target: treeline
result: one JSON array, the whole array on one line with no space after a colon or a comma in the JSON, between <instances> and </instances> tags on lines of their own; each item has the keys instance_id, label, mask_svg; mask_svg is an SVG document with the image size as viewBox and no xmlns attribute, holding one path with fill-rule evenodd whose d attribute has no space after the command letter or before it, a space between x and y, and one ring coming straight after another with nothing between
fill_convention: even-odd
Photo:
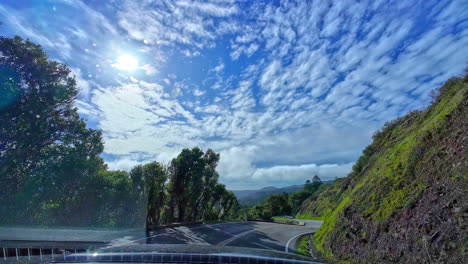
<instances>
[{"instance_id":1,"label":"treeline","mask_svg":"<svg viewBox=\"0 0 468 264\"><path fill-rule=\"evenodd\" d=\"M146 227L150 229L155 226L165 223L222 220L235 218L239 206L235 195L218 182L219 175L216 171L216 167L219 161L220 155L208 149L205 153L197 147L192 149L184 149L167 167L155 162L134 167L130 172L130 176L133 182L138 183L137 188L140 192L139 199L143 205L147 200L147 211Z\"/></svg>"},{"instance_id":2,"label":"treeline","mask_svg":"<svg viewBox=\"0 0 468 264\"><path fill-rule=\"evenodd\" d=\"M263 203L254 206L249 208L244 208L240 210L239 215L246 220L270 220L274 216L295 215L304 201L315 193L322 186L322 182L320 178L316 175L311 179L313 181L307 180L304 185L304 189L300 191L294 192L290 194L285 193L281 194L271 194L265 199Z\"/></svg>"},{"instance_id":3,"label":"treeline","mask_svg":"<svg viewBox=\"0 0 468 264\"><path fill-rule=\"evenodd\" d=\"M197 148L184 150L166 166L154 162L133 168L130 172L109 170L100 155L104 149L101 131L87 128L74 103L78 92L75 79L71 77L69 67L49 60L39 45L23 40L19 37L11 38L0 37L0 187L0 225L88 226L114 227L153 225L175 221L214 220L230 218L237 205L235 196L218 183L216 168L220 156L211 150L204 152Z\"/></svg>"}]
</instances>

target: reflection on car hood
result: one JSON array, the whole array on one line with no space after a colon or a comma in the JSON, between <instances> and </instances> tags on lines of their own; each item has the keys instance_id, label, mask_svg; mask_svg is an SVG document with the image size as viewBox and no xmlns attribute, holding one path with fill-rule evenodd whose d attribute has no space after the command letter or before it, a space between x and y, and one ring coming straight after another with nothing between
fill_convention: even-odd
<instances>
[{"instance_id":1,"label":"reflection on car hood","mask_svg":"<svg viewBox=\"0 0 468 264\"><path fill-rule=\"evenodd\" d=\"M267 250L237 247L205 245L172 245L150 244L143 244L141 245L136 245L107 248L92 252L68 255L61 259L53 262L56 263L89 262L125 262L130 263L134 262L159 263L203 263L208 264L213 263L223 263L242 264L246 263L261 264L289 264L316 263L310 258L293 254Z\"/></svg>"}]
</instances>

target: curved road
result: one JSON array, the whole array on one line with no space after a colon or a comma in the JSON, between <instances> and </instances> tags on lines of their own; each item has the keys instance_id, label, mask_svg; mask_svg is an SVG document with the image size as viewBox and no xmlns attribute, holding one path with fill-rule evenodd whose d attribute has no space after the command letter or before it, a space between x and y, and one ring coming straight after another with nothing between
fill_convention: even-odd
<instances>
[{"instance_id":1,"label":"curved road","mask_svg":"<svg viewBox=\"0 0 468 264\"><path fill-rule=\"evenodd\" d=\"M150 238L144 242L148 243L167 244L207 244L225 246L236 246L274 250L281 251L294 252L295 244L295 240L302 234L314 232L320 227L321 221L307 221L306 226L300 226L280 224L267 222L250 222L231 222L212 224L206 224L198 226L188 227L167 228L150 234Z\"/></svg>"},{"instance_id":2,"label":"curved road","mask_svg":"<svg viewBox=\"0 0 468 264\"><path fill-rule=\"evenodd\" d=\"M237 246L290 252L294 252L296 240L301 234L314 232L321 226L321 221L299 220L307 223L305 226L288 225L266 222L228 222L212 224L206 224L195 226L183 226L162 229L151 233L147 238L142 230L132 229L115 231L107 230L52 229L0 227L0 247L5 249L26 248L58 248L79 249L109 247L148 243L155 244L197 244L227 246ZM19 252L20 256L30 253ZM15 252L7 253L14 256ZM4 250L0 255L6 254Z\"/></svg>"}]
</instances>

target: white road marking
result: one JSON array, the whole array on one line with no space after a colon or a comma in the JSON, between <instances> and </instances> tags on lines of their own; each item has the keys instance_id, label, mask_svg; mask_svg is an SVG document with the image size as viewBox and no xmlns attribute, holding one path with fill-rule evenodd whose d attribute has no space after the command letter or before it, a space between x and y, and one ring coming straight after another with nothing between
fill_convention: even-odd
<instances>
[{"instance_id":1,"label":"white road marking","mask_svg":"<svg viewBox=\"0 0 468 264\"><path fill-rule=\"evenodd\" d=\"M166 234L174 233L180 231L177 229L182 226L179 226L179 227L167 228L159 230L164 232L162 232L148 237L147 236L137 239L121 243L117 240L113 243L117 242L117 244L113 244L111 241L111 245L105 248L110 248L125 245L132 244L138 241L146 240L147 239L157 237ZM207 227L208 224L202 224L202 225L194 227L187 227L188 228L192 230ZM219 223L211 224L208 225L215 226L224 224L237 223L243 223L241 222L223 222Z\"/></svg>"},{"instance_id":2,"label":"white road marking","mask_svg":"<svg viewBox=\"0 0 468 264\"><path fill-rule=\"evenodd\" d=\"M216 228L211 225L206 225L207 228L220 232L224 233L230 236L232 236L234 235L218 228Z\"/></svg>"},{"instance_id":3,"label":"white road marking","mask_svg":"<svg viewBox=\"0 0 468 264\"><path fill-rule=\"evenodd\" d=\"M259 231L260 230L274 228L279 226L269 226L267 227L259 228L251 230L249 230L234 236L217 244L218 245L225 246L230 243L244 236L253 232Z\"/></svg>"},{"instance_id":4,"label":"white road marking","mask_svg":"<svg viewBox=\"0 0 468 264\"><path fill-rule=\"evenodd\" d=\"M232 242L237 239L246 235L253 232L258 231L255 229L247 231L246 231L237 235L234 236L217 244L217 245L224 246Z\"/></svg>"},{"instance_id":5,"label":"white road marking","mask_svg":"<svg viewBox=\"0 0 468 264\"><path fill-rule=\"evenodd\" d=\"M295 236L289 239L285 247L285 252L289 252L289 245L293 239L297 238L297 237L309 234L311 234L314 232L305 232L307 233L302 233Z\"/></svg>"},{"instance_id":6,"label":"white road marking","mask_svg":"<svg viewBox=\"0 0 468 264\"><path fill-rule=\"evenodd\" d=\"M271 250L276 250L272 248L261 244L256 242L253 243L264 248Z\"/></svg>"}]
</instances>

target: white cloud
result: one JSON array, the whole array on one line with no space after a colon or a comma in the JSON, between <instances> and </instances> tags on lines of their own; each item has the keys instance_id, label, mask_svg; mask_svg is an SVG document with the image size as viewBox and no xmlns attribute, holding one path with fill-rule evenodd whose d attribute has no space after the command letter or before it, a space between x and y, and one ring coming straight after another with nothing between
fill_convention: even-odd
<instances>
[{"instance_id":1,"label":"white cloud","mask_svg":"<svg viewBox=\"0 0 468 264\"><path fill-rule=\"evenodd\" d=\"M203 91L199 89L194 89L193 91L193 95L196 96L201 96L205 94L205 91Z\"/></svg>"},{"instance_id":2,"label":"white cloud","mask_svg":"<svg viewBox=\"0 0 468 264\"><path fill-rule=\"evenodd\" d=\"M322 165L312 164L306 164L294 166L289 165L281 166L275 166L267 168L260 168L255 171L252 177L254 180L267 182L270 181L299 181L297 180L306 181L303 179L311 179L315 175L320 175L322 180L332 180L336 177L343 177L347 175L351 170L353 163L346 164L326 164Z\"/></svg>"},{"instance_id":3,"label":"white cloud","mask_svg":"<svg viewBox=\"0 0 468 264\"><path fill-rule=\"evenodd\" d=\"M156 43L160 45L167 45L172 46L176 44L182 44L191 45L197 48L208 47L215 45L213 41L216 37L214 21L217 17L224 18L236 14L238 10L237 6L229 3L215 3L180 1L158 1L154 2L139 0L141 1L127 1L122 4L122 9L118 12L119 24L132 38L139 40L146 40L150 43ZM198 54L186 49L184 53L190 57Z\"/></svg>"},{"instance_id":4,"label":"white cloud","mask_svg":"<svg viewBox=\"0 0 468 264\"><path fill-rule=\"evenodd\" d=\"M71 63L74 69L83 69L76 77L81 89L77 105L83 115L104 132L105 152L113 157L109 161L110 167L127 169L133 165L155 159L168 161L184 147L211 147L222 154L219 169L222 180L230 186L258 186L291 182L301 183L310 175L319 174L322 178L344 176L365 145L370 143L372 133L385 122L410 110L422 107L427 101L428 91L462 70L467 62L468 30L464 1L400 1L396 3L384 1L296 1L242 3L235 1L138 1L122 0L112 14L78 0L70 0L66 6L83 13L83 20L70 21L60 16L48 24L48 31L29 18L27 9L22 13L0 3L0 13L9 33L17 32L41 44L56 57ZM131 77L105 68L118 54L134 50L140 58L145 69Z\"/></svg>"},{"instance_id":5,"label":"white cloud","mask_svg":"<svg viewBox=\"0 0 468 264\"><path fill-rule=\"evenodd\" d=\"M123 84L119 86L95 89L93 95L92 101L99 111L99 127L104 131L105 147L105 153L120 155L136 152L143 152L155 155L162 153L174 153L184 147L192 147L193 140L199 132L192 126L197 123L191 113L187 111L176 101L164 95L163 87L154 83L140 82L136 84Z\"/></svg>"},{"instance_id":6,"label":"white cloud","mask_svg":"<svg viewBox=\"0 0 468 264\"><path fill-rule=\"evenodd\" d=\"M225 66L223 62L220 62L217 66L212 69L211 71L218 73L222 72L223 71Z\"/></svg>"},{"instance_id":7,"label":"white cloud","mask_svg":"<svg viewBox=\"0 0 468 264\"><path fill-rule=\"evenodd\" d=\"M179 6L197 10L208 15L223 17L232 15L238 13L239 10L238 10L237 6L233 5L219 5L211 3L201 2L197 2L195 3L191 1L178 1L175 3Z\"/></svg>"}]
</instances>

